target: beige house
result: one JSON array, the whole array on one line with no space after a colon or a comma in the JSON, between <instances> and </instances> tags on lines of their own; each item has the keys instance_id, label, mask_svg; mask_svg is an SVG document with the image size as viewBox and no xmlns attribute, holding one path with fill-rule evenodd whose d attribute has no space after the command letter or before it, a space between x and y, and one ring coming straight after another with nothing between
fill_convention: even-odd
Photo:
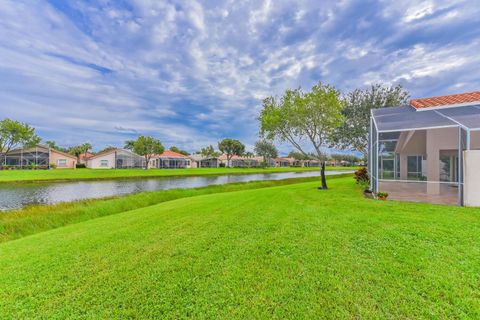
<instances>
[{"instance_id":1,"label":"beige house","mask_svg":"<svg viewBox=\"0 0 480 320\"><path fill-rule=\"evenodd\" d=\"M295 159L294 158L284 157L273 158L272 160L276 168L277 167L289 167L293 165L295 161Z\"/></svg>"},{"instance_id":2,"label":"beige house","mask_svg":"<svg viewBox=\"0 0 480 320\"><path fill-rule=\"evenodd\" d=\"M219 167L220 160L216 157L212 157L212 156L208 157L204 157L204 156L197 154L195 154L188 157L191 159L191 168L215 168Z\"/></svg>"},{"instance_id":3,"label":"beige house","mask_svg":"<svg viewBox=\"0 0 480 320\"><path fill-rule=\"evenodd\" d=\"M192 159L188 156L170 150L166 150L161 154L153 155L149 163L149 168L162 168L171 169L188 168L192 168Z\"/></svg>"},{"instance_id":4,"label":"beige house","mask_svg":"<svg viewBox=\"0 0 480 320\"><path fill-rule=\"evenodd\" d=\"M76 167L77 162L77 158L74 156L60 151L55 149L50 148L50 157L49 159L50 167L53 163L57 169L75 169Z\"/></svg>"},{"instance_id":5,"label":"beige house","mask_svg":"<svg viewBox=\"0 0 480 320\"><path fill-rule=\"evenodd\" d=\"M263 157L246 157L234 155L231 157L230 161L227 160L227 156L224 154L218 158L220 164L221 163L227 167L242 168L259 167L263 161Z\"/></svg>"},{"instance_id":6,"label":"beige house","mask_svg":"<svg viewBox=\"0 0 480 320\"><path fill-rule=\"evenodd\" d=\"M480 169L480 92L412 100L409 106L376 109L372 110L369 146L369 168L372 191L377 192L388 192L391 199L474 206L480 206L480 181L478 177Z\"/></svg>"},{"instance_id":7,"label":"beige house","mask_svg":"<svg viewBox=\"0 0 480 320\"><path fill-rule=\"evenodd\" d=\"M0 157L0 165L14 168L23 169L33 168L33 167L41 169L57 168L62 169L75 169L77 162L77 158L74 156L49 147L44 145L39 145L29 148L21 148L12 150L6 154L2 154Z\"/></svg>"}]
</instances>

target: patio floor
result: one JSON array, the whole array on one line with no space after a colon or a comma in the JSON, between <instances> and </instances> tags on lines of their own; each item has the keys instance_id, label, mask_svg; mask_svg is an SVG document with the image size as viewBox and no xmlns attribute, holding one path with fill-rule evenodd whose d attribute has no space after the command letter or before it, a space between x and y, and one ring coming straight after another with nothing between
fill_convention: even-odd
<instances>
[{"instance_id":1,"label":"patio floor","mask_svg":"<svg viewBox=\"0 0 480 320\"><path fill-rule=\"evenodd\" d=\"M432 203L437 204L458 205L458 186L451 184L440 184L440 194L427 194L427 182L400 182L396 181L386 182L383 181L379 183L379 191L388 193L389 195L388 199L394 200Z\"/></svg>"}]
</instances>

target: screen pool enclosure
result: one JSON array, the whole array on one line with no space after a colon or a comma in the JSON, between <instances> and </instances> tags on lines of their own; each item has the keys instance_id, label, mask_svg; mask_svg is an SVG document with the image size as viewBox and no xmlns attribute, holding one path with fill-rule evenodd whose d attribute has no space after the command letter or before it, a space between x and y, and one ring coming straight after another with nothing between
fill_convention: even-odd
<instances>
[{"instance_id":1,"label":"screen pool enclosure","mask_svg":"<svg viewBox=\"0 0 480 320\"><path fill-rule=\"evenodd\" d=\"M480 105L473 105L427 108L418 110L410 106L406 106L372 109L369 134L369 169L371 188L373 192L387 192L392 199L464 205L464 177L465 163L464 158L470 150L480 150ZM480 170L480 164L475 169Z\"/></svg>"}]
</instances>

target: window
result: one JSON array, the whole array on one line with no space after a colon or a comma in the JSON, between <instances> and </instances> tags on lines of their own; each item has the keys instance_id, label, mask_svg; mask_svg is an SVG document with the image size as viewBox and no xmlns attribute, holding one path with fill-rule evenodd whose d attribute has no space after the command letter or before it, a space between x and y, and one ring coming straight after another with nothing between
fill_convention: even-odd
<instances>
[{"instance_id":1,"label":"window","mask_svg":"<svg viewBox=\"0 0 480 320\"><path fill-rule=\"evenodd\" d=\"M383 140L379 142L379 178L387 180L395 180L400 178L400 167L399 154L395 152L397 141L395 140Z\"/></svg>"},{"instance_id":2,"label":"window","mask_svg":"<svg viewBox=\"0 0 480 320\"><path fill-rule=\"evenodd\" d=\"M57 162L57 167L66 167L67 165L67 160L65 159L58 159Z\"/></svg>"},{"instance_id":3,"label":"window","mask_svg":"<svg viewBox=\"0 0 480 320\"><path fill-rule=\"evenodd\" d=\"M108 167L108 160L101 160L100 163L100 167Z\"/></svg>"},{"instance_id":4,"label":"window","mask_svg":"<svg viewBox=\"0 0 480 320\"><path fill-rule=\"evenodd\" d=\"M415 155L413 156L408 156L407 159L407 179L410 180L424 180L424 177L422 173L422 164L423 156L419 155Z\"/></svg>"}]
</instances>

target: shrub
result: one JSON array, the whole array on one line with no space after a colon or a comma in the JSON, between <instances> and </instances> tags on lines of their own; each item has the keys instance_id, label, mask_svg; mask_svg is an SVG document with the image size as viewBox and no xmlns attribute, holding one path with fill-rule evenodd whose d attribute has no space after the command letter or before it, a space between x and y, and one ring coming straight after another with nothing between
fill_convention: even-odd
<instances>
[{"instance_id":1,"label":"shrub","mask_svg":"<svg viewBox=\"0 0 480 320\"><path fill-rule=\"evenodd\" d=\"M76 168L86 168L86 165L81 163L77 163L76 166Z\"/></svg>"},{"instance_id":2,"label":"shrub","mask_svg":"<svg viewBox=\"0 0 480 320\"><path fill-rule=\"evenodd\" d=\"M220 162L219 167L224 168L226 167L225 163L221 163Z\"/></svg>"},{"instance_id":3,"label":"shrub","mask_svg":"<svg viewBox=\"0 0 480 320\"><path fill-rule=\"evenodd\" d=\"M388 193L384 192L379 192L376 194L377 196L380 200L384 200L388 198L387 197L390 195Z\"/></svg>"},{"instance_id":4,"label":"shrub","mask_svg":"<svg viewBox=\"0 0 480 320\"><path fill-rule=\"evenodd\" d=\"M368 172L367 168L364 167L359 169L355 172L354 180L355 179L357 183L358 184L365 190L369 189L370 183Z\"/></svg>"},{"instance_id":5,"label":"shrub","mask_svg":"<svg viewBox=\"0 0 480 320\"><path fill-rule=\"evenodd\" d=\"M50 165L50 169L56 169L57 168L56 164L52 163Z\"/></svg>"}]
</instances>

